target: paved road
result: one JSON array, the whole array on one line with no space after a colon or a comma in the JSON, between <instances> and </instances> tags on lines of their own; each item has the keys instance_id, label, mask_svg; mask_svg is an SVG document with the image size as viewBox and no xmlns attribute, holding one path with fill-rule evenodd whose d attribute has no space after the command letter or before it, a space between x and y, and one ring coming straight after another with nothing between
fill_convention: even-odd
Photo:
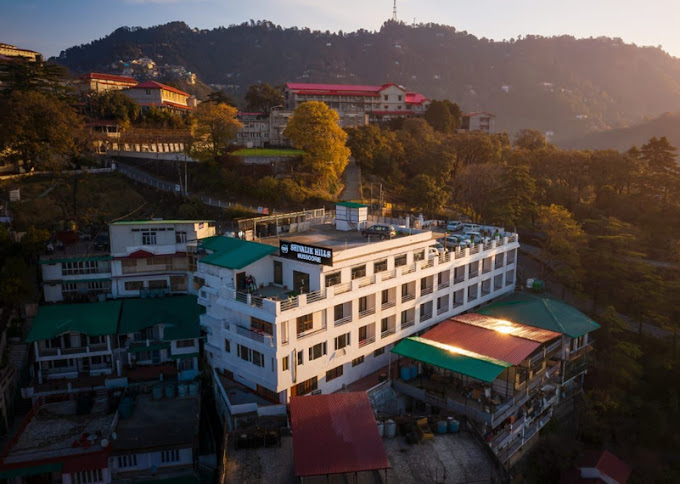
<instances>
[{"instance_id":1,"label":"paved road","mask_svg":"<svg viewBox=\"0 0 680 484\"><path fill-rule=\"evenodd\" d=\"M343 174L343 179L345 186L341 194L340 199L345 200L355 200L359 201L362 200L361 189L361 174L360 167L352 157L350 160Z\"/></svg>"}]
</instances>

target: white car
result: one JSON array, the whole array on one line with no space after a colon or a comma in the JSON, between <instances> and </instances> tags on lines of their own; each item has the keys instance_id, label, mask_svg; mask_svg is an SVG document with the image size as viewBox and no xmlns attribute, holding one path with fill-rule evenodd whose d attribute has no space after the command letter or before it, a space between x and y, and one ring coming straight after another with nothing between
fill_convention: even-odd
<instances>
[{"instance_id":1,"label":"white car","mask_svg":"<svg viewBox=\"0 0 680 484\"><path fill-rule=\"evenodd\" d=\"M481 228L480 225L471 223L466 223L462 225L462 230L467 233L472 232L479 232Z\"/></svg>"},{"instance_id":2,"label":"white car","mask_svg":"<svg viewBox=\"0 0 680 484\"><path fill-rule=\"evenodd\" d=\"M446 226L446 231L451 232L456 232L462 230L463 226L463 224L459 221L449 221Z\"/></svg>"}]
</instances>

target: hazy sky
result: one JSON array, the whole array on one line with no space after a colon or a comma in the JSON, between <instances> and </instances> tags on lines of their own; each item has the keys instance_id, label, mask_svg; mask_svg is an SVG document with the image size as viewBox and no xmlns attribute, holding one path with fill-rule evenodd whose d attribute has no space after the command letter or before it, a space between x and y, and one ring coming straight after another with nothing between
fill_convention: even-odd
<instances>
[{"instance_id":1,"label":"hazy sky","mask_svg":"<svg viewBox=\"0 0 680 484\"><path fill-rule=\"evenodd\" d=\"M64 48L101 38L121 26L151 26L181 19L192 27L207 29L253 20L269 20L284 27L297 26L313 29L350 32L358 29L377 30L392 14L392 0L184 0L0 0L0 41L41 52L47 56L58 55ZM680 15L680 0L491 0L397 0L399 19L408 22L432 22L450 25L480 37L501 40L529 34L547 35L568 34L578 37L602 36L619 37L626 42L641 45L661 46L672 55L680 57L680 31L677 26Z\"/></svg>"}]
</instances>

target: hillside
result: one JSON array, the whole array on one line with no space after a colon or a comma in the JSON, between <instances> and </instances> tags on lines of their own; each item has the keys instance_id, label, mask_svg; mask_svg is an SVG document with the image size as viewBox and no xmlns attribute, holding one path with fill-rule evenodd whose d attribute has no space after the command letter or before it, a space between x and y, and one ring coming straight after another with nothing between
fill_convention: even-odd
<instances>
[{"instance_id":1,"label":"hillside","mask_svg":"<svg viewBox=\"0 0 680 484\"><path fill-rule=\"evenodd\" d=\"M569 36L547 38L532 36L506 42L497 42L456 31L454 27L432 24L412 26L387 21L379 32L326 33L295 28L284 29L266 21L207 30L192 29L181 21L149 28L121 27L107 37L63 51L56 60L76 72L110 69L112 62L145 56L160 62L184 66L208 84L224 86L228 93L239 98L252 83L263 82L279 85L287 81L361 83L395 82L434 98L448 98L457 102L467 111L486 110L497 114L497 127L512 132L524 127L554 132L554 140L567 139L592 131L628 125L667 111L680 110L680 61L659 49L625 44L619 39L604 38L576 39Z\"/></svg>"},{"instance_id":2,"label":"hillside","mask_svg":"<svg viewBox=\"0 0 680 484\"><path fill-rule=\"evenodd\" d=\"M665 136L673 146L680 147L680 113L666 113L658 117L630 127L614 129L602 132L591 133L584 136L570 139L558 144L563 148L576 149L606 149L611 148L624 151L635 145L639 147L644 144L651 138Z\"/></svg>"}]
</instances>

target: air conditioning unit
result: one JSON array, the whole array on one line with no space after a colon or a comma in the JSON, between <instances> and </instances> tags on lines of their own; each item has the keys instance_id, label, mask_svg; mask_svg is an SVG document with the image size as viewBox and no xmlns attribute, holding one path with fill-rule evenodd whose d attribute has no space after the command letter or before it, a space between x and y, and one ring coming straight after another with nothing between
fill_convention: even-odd
<instances>
[{"instance_id":1,"label":"air conditioning unit","mask_svg":"<svg viewBox=\"0 0 680 484\"><path fill-rule=\"evenodd\" d=\"M322 393L323 392L319 389L313 391L312 390L311 395L318 395Z\"/></svg>"}]
</instances>

